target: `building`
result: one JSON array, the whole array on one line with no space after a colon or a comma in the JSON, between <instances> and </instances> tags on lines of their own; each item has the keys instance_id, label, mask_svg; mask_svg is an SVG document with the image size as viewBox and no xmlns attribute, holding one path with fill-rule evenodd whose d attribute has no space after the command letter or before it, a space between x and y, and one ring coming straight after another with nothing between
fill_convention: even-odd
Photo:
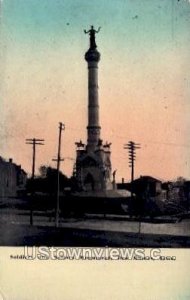
<instances>
[{"instance_id":1,"label":"building","mask_svg":"<svg viewBox=\"0 0 190 300\"><path fill-rule=\"evenodd\" d=\"M162 182L159 180L150 176L139 176L141 177L133 181L132 186L133 191L137 196L144 197L155 197L161 194L162 192Z\"/></svg>"},{"instance_id":2,"label":"building","mask_svg":"<svg viewBox=\"0 0 190 300\"><path fill-rule=\"evenodd\" d=\"M190 181L186 181L184 184L184 190L186 201L186 206L189 211L190 207Z\"/></svg>"},{"instance_id":3,"label":"building","mask_svg":"<svg viewBox=\"0 0 190 300\"><path fill-rule=\"evenodd\" d=\"M171 203L182 206L188 209L190 205L190 181L186 181L185 179L183 180L177 180L174 182L167 182L163 183L162 187L166 190L167 196L167 200L170 204Z\"/></svg>"},{"instance_id":4,"label":"building","mask_svg":"<svg viewBox=\"0 0 190 300\"><path fill-rule=\"evenodd\" d=\"M110 149L111 143L103 143L103 140L101 138L101 129L99 119L99 108L98 85L98 64L100 60L100 54L97 50L97 47L95 39L95 34L99 32L100 28L96 31L92 25L89 31L84 32L90 35L90 46L88 50L85 55L85 59L88 65L88 115L87 138L87 143L85 144L80 141L75 143L77 147L76 152L76 176L78 184L80 190L89 192L94 191L104 191L113 189L113 185L111 181L111 153Z\"/></svg>"},{"instance_id":5,"label":"building","mask_svg":"<svg viewBox=\"0 0 190 300\"><path fill-rule=\"evenodd\" d=\"M9 159L9 161L7 161L1 157L0 158L0 196L1 198L8 197L16 197L19 192L20 191L24 189L25 187L27 176L26 172L22 169L20 165L13 163L12 159Z\"/></svg>"}]
</instances>

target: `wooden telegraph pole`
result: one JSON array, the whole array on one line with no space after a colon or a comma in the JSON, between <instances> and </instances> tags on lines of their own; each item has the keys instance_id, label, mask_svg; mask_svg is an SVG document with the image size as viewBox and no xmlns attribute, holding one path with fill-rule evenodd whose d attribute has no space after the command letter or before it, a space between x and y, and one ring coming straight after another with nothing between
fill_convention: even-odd
<instances>
[{"instance_id":1,"label":"wooden telegraph pole","mask_svg":"<svg viewBox=\"0 0 190 300\"><path fill-rule=\"evenodd\" d=\"M140 144L133 142L134 141L129 141L128 143L124 145L124 149L128 149L129 157L129 166L131 169L131 197L133 197L133 189L134 173L134 165L136 157L136 149L141 149Z\"/></svg>"},{"instance_id":2,"label":"wooden telegraph pole","mask_svg":"<svg viewBox=\"0 0 190 300\"><path fill-rule=\"evenodd\" d=\"M128 143L124 145L124 149L128 149L129 157L129 167L131 167L131 197L133 200L133 189L134 173L134 165L136 157L136 153L135 150L137 149L141 149L140 144L136 143L132 141L129 141ZM141 229L141 221L139 217L139 222L138 233L140 233Z\"/></svg>"},{"instance_id":3,"label":"wooden telegraph pole","mask_svg":"<svg viewBox=\"0 0 190 300\"><path fill-rule=\"evenodd\" d=\"M65 126L64 124L60 122L59 125L59 129L58 146L58 150L57 159L53 159L53 161L57 161L57 197L56 201L55 218L55 226L58 227L59 225L59 206L60 190L60 162L64 160L65 159L61 159L61 136L62 130L65 130Z\"/></svg>"},{"instance_id":4,"label":"wooden telegraph pole","mask_svg":"<svg viewBox=\"0 0 190 300\"><path fill-rule=\"evenodd\" d=\"M34 186L35 170L36 153L36 145L44 145L44 139L39 139L34 138L30 139L26 139L26 144L32 145L33 154L32 159L32 177L31 175L32 183L32 193L31 197L32 195L30 206L30 225L33 225L33 204L34 190Z\"/></svg>"}]
</instances>

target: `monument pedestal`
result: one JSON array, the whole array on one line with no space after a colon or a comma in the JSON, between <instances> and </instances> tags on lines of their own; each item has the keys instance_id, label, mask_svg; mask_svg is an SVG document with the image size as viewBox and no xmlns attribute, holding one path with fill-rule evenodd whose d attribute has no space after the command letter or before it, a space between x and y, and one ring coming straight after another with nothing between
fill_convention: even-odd
<instances>
[{"instance_id":1,"label":"monument pedestal","mask_svg":"<svg viewBox=\"0 0 190 300\"><path fill-rule=\"evenodd\" d=\"M77 150L76 171L77 177L77 181L81 190L88 191L92 191L111 190L113 187L110 179L111 175L111 170L110 151L104 149L99 147L94 151L89 152L87 149L80 150L80 149Z\"/></svg>"}]
</instances>

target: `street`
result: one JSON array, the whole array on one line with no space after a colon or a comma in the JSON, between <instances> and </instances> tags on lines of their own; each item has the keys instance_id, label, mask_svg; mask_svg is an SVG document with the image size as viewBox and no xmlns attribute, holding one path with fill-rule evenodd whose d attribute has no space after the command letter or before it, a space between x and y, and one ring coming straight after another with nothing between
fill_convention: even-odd
<instances>
[{"instance_id":1,"label":"street","mask_svg":"<svg viewBox=\"0 0 190 300\"><path fill-rule=\"evenodd\" d=\"M50 222L50 217L47 213L39 211L34 211L34 225L30 227L30 215L28 210L23 210L11 207L7 208L1 208L0 215L0 246L13 246L34 245L38 246L43 245L66 246L93 246L130 247L190 247L190 219L185 219L178 223L157 223L130 221L124 217L108 216L105 218L103 216L92 216L88 215L83 218L60 218L59 228L55 228L55 221L53 217Z\"/></svg>"}]
</instances>

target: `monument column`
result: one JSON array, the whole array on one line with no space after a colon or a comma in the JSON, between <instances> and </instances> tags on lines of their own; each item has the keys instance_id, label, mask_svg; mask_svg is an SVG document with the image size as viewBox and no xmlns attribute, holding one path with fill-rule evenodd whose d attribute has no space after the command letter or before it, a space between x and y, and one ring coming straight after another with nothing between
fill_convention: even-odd
<instances>
[{"instance_id":1,"label":"monument column","mask_svg":"<svg viewBox=\"0 0 190 300\"><path fill-rule=\"evenodd\" d=\"M76 172L76 176L78 184L79 190L90 193L95 196L94 192L109 190L113 189L110 176L111 176L111 160L110 156L111 154L110 147L111 143L104 143L100 138L100 132L101 128L99 122L99 112L98 89L98 64L100 60L100 54L97 50L97 44L96 46L95 36L101 29L95 30L92 25L89 31L84 30L85 34L89 34L90 40L90 45L88 50L85 54L85 60L87 61L88 69L88 113L87 136L87 145L83 144L82 141L75 143L77 147Z\"/></svg>"},{"instance_id":2,"label":"monument column","mask_svg":"<svg viewBox=\"0 0 190 300\"><path fill-rule=\"evenodd\" d=\"M85 55L85 60L87 61L88 65L88 115L87 138L87 151L90 152L94 152L95 149L100 139L100 130L101 128L99 124L99 112L98 89L98 63L100 60L100 54L97 50L96 47L97 48L95 40L95 34L99 32L100 28L99 27L98 31L94 30L93 26L90 27L92 28L88 31L84 31L85 33L89 33L90 37L90 46L88 50Z\"/></svg>"}]
</instances>

